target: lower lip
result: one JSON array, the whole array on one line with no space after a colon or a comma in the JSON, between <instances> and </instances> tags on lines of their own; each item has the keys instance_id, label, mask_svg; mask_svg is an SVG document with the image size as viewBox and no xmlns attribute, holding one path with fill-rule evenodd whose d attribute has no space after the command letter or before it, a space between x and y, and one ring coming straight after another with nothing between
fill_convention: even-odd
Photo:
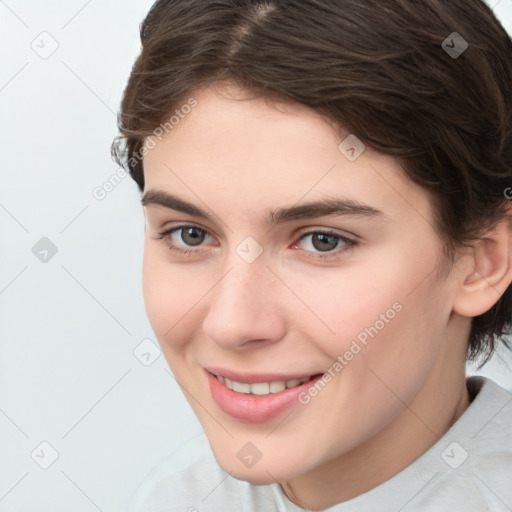
<instances>
[{"instance_id":1,"label":"lower lip","mask_svg":"<svg viewBox=\"0 0 512 512\"><path fill-rule=\"evenodd\" d=\"M263 395L246 394L233 391L218 380L217 377L206 371L212 396L215 401L222 411L232 417L239 420L257 423L269 421L283 413L294 405L297 405L298 397L301 393L306 391L320 379L323 375L320 375L303 384L292 388L288 388L280 392Z\"/></svg>"}]
</instances>

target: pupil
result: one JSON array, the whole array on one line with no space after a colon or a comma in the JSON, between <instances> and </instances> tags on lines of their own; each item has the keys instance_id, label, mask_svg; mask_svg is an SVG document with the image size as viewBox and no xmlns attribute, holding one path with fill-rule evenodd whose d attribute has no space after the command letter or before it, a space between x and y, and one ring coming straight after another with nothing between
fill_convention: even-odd
<instances>
[{"instance_id":1,"label":"pupil","mask_svg":"<svg viewBox=\"0 0 512 512\"><path fill-rule=\"evenodd\" d=\"M204 238L199 234L200 235L197 234L201 231L196 228L188 228L184 231L184 235L182 235L182 238L187 244L192 245L198 245L202 242L202 238ZM184 237L191 237L191 240L187 241Z\"/></svg>"},{"instance_id":2,"label":"pupil","mask_svg":"<svg viewBox=\"0 0 512 512\"><path fill-rule=\"evenodd\" d=\"M332 249L336 247L337 240L336 239L333 235L330 235L324 233L318 234L313 237L313 244L316 250L327 250ZM328 239L332 239L331 247L326 247L325 243L327 242L327 246L328 244L329 246ZM321 242L318 247L317 244L314 242L320 238Z\"/></svg>"}]
</instances>

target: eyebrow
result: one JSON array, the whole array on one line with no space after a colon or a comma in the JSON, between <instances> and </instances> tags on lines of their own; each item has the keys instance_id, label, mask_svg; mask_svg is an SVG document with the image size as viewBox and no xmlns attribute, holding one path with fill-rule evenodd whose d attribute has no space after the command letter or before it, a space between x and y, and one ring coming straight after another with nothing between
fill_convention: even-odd
<instances>
[{"instance_id":1,"label":"eyebrow","mask_svg":"<svg viewBox=\"0 0 512 512\"><path fill-rule=\"evenodd\" d=\"M270 226L274 226L281 223L297 220L313 219L325 216L334 215L347 215L386 219L387 216L380 210L368 205L353 200L340 198L326 198L324 199L283 208L277 208L272 210L265 219ZM213 222L215 222L214 216L201 209L195 205L166 192L155 190L149 190L144 195L141 201L143 206L154 205L158 205Z\"/></svg>"}]
</instances>

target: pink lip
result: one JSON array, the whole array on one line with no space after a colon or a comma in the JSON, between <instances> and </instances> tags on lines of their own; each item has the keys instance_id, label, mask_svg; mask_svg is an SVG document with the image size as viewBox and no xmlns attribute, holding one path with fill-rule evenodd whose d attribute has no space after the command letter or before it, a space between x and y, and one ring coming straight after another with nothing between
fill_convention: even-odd
<instances>
[{"instance_id":1,"label":"pink lip","mask_svg":"<svg viewBox=\"0 0 512 512\"><path fill-rule=\"evenodd\" d=\"M205 367L205 370L215 375L219 375L238 382L248 383L250 384L255 383L279 381L286 381L294 379L301 379L313 375L313 373L291 374L286 375L282 374L270 373L252 374L246 373L242 374L231 370L218 367Z\"/></svg>"},{"instance_id":2,"label":"pink lip","mask_svg":"<svg viewBox=\"0 0 512 512\"><path fill-rule=\"evenodd\" d=\"M268 421L280 415L297 403L299 395L313 385L322 375L316 377L305 383L295 387L286 389L280 392L262 396L250 394L245 394L233 391L220 382L215 375L206 370L208 382L213 399L224 413L239 420L257 423ZM241 382L251 383L293 379L294 377L271 376L272 378L265 378L261 375L253 376L244 375L232 379ZM232 371L227 376L223 373L218 374L231 378L229 375L235 375Z\"/></svg>"}]
</instances>

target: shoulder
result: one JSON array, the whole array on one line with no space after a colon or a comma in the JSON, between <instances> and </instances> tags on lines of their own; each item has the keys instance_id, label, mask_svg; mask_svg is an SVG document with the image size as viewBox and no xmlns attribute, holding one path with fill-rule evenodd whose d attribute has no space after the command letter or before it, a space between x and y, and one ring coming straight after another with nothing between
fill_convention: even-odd
<instances>
[{"instance_id":1,"label":"shoulder","mask_svg":"<svg viewBox=\"0 0 512 512\"><path fill-rule=\"evenodd\" d=\"M475 448L485 453L496 448L496 447L511 452L512 448L510 441L512 433L512 423L511 419L512 409L512 392L500 386L491 379L480 376L474 376L467 379L467 386L470 393L474 398L466 413L459 420L461 434L471 435L470 442ZM507 441L506 445L495 445L499 440Z\"/></svg>"},{"instance_id":2,"label":"shoulder","mask_svg":"<svg viewBox=\"0 0 512 512\"><path fill-rule=\"evenodd\" d=\"M230 477L218 464L212 452L206 436L203 434L193 439L169 455L162 461L149 473L135 493L130 504L129 512L153 512L177 510L188 512L215 510L216 504L232 500L236 501L242 490L243 483ZM208 499L208 508L201 502ZM209 498L215 492L216 496ZM220 487L218 493L216 487Z\"/></svg>"},{"instance_id":3,"label":"shoulder","mask_svg":"<svg viewBox=\"0 0 512 512\"><path fill-rule=\"evenodd\" d=\"M508 510L512 503L512 488L509 484L512 480L512 393L486 377L469 377L467 382L469 393L475 396L470 406L436 446L436 455L439 459L438 471L430 483L418 497L415 506L436 506L438 511L453 510L463 504L470 510L479 511L495 511Z\"/></svg>"}]
</instances>

